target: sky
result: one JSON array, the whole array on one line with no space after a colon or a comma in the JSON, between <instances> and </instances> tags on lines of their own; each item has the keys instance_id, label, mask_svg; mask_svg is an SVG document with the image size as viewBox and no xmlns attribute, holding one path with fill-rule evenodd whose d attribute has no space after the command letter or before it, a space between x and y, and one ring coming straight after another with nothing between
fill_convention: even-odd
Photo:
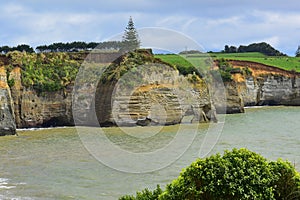
<instances>
[{"instance_id":1,"label":"sky","mask_svg":"<svg viewBox=\"0 0 300 200\"><path fill-rule=\"evenodd\" d=\"M118 34L122 34L127 24L129 17L132 16L136 28L153 27L175 31L188 37L195 41L207 51L218 51L223 50L225 45L232 45L237 46L260 42L267 42L280 51L289 55L294 56L300 41L300 1L296 0L193 0L96 0L14 0L8 1L0 0L0 46L15 46L19 44L28 44L33 47L56 42L70 42L74 41L97 42L106 41ZM182 45L182 50L190 47Z\"/></svg>"}]
</instances>

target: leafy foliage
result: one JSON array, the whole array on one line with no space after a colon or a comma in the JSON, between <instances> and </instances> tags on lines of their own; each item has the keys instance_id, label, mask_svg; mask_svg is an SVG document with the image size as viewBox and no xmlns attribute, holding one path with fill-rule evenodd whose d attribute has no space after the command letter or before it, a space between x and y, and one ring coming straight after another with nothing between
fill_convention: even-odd
<instances>
[{"instance_id":1,"label":"leafy foliage","mask_svg":"<svg viewBox=\"0 0 300 200\"><path fill-rule=\"evenodd\" d=\"M181 66L182 65L177 65L177 68L180 74L185 75L185 76L189 74L193 74L196 73L201 76L196 68L192 65L191 65L187 67Z\"/></svg>"},{"instance_id":2,"label":"leafy foliage","mask_svg":"<svg viewBox=\"0 0 300 200\"><path fill-rule=\"evenodd\" d=\"M6 72L7 79L7 83L9 87L13 87L15 84L15 80L12 78L10 78L10 74L8 70Z\"/></svg>"},{"instance_id":3,"label":"leafy foliage","mask_svg":"<svg viewBox=\"0 0 300 200\"><path fill-rule=\"evenodd\" d=\"M20 45L16 46L18 47L14 47L4 46L0 47L0 53L6 54L6 53L14 51L18 51L22 52L24 51L29 53L33 53L34 51L34 49L28 45L26 44L22 44Z\"/></svg>"},{"instance_id":4,"label":"leafy foliage","mask_svg":"<svg viewBox=\"0 0 300 200\"><path fill-rule=\"evenodd\" d=\"M39 92L52 91L57 91L65 88L75 80L80 64L79 62L71 59L67 53L46 53L48 54L41 53L39 54L13 51L15 52L9 52L6 56L10 59L11 67L16 66L21 67L22 71L22 84L26 87L31 87L35 89Z\"/></svg>"},{"instance_id":5,"label":"leafy foliage","mask_svg":"<svg viewBox=\"0 0 300 200\"><path fill-rule=\"evenodd\" d=\"M146 189L141 192L137 192L137 196L126 196L119 199L124 200L148 199L165 200L179 200L183 199L190 200L217 200L254 199L264 200L281 199L291 199L291 195L297 195L300 187L300 181L299 174L289 162L280 160L270 162L260 155L243 148L241 149L234 149L231 151L225 151L224 155L216 154L204 159L199 159L194 162L188 167L181 172L180 176L171 183L167 185L165 190L155 198L150 195L154 193Z\"/></svg>"},{"instance_id":6,"label":"leafy foliage","mask_svg":"<svg viewBox=\"0 0 300 200\"><path fill-rule=\"evenodd\" d=\"M241 45L238 48L234 46L230 46L226 45L225 44L224 53L236 53L253 52L259 52L264 54L268 56L286 56L286 55L280 52L274 48L269 44L266 43L266 42L263 42L259 43L254 43L247 46Z\"/></svg>"},{"instance_id":7,"label":"leafy foliage","mask_svg":"<svg viewBox=\"0 0 300 200\"><path fill-rule=\"evenodd\" d=\"M109 49L116 50L118 51L123 45L124 44L120 41L107 41L98 43L96 42L85 43L87 42L74 41L76 42L66 43L62 43L62 42L50 44L51 45L41 45L36 47L36 50L39 52L69 52L88 51L94 49L103 49L107 50Z\"/></svg>"},{"instance_id":8,"label":"leafy foliage","mask_svg":"<svg viewBox=\"0 0 300 200\"><path fill-rule=\"evenodd\" d=\"M179 178L171 184L167 186L166 192L162 195L162 199L170 199L170 197L177 199L274 199L273 190L270 184L273 180L272 175L264 158L259 155L243 149L239 150L234 150L231 152L226 151L223 157L218 154L205 159L200 159L195 162L183 172Z\"/></svg>"},{"instance_id":9,"label":"leafy foliage","mask_svg":"<svg viewBox=\"0 0 300 200\"><path fill-rule=\"evenodd\" d=\"M300 44L297 49L295 55L297 56L295 57L300 57Z\"/></svg>"},{"instance_id":10,"label":"leafy foliage","mask_svg":"<svg viewBox=\"0 0 300 200\"><path fill-rule=\"evenodd\" d=\"M218 70L211 70L210 72L213 78L218 81L228 82L232 81L232 76L231 74L234 69L235 71L235 69L231 67L229 63L224 59L223 58L218 60L217 61L219 68ZM223 80L219 80L219 77L223 78L221 79Z\"/></svg>"},{"instance_id":11,"label":"leafy foliage","mask_svg":"<svg viewBox=\"0 0 300 200\"><path fill-rule=\"evenodd\" d=\"M298 194L299 195L297 199L299 199L300 197L299 193L300 183L300 178L299 174L291 164L280 159L279 159L275 162L270 162L270 167L273 174L276 178L273 183L275 190L275 199L294 199L291 197Z\"/></svg>"},{"instance_id":12,"label":"leafy foliage","mask_svg":"<svg viewBox=\"0 0 300 200\"><path fill-rule=\"evenodd\" d=\"M36 52L40 53L59 52L75 52L86 51L90 51L94 49L99 50L105 50L118 51L125 46L124 42L120 41L114 41L94 42L90 42L88 43L80 41L75 41L73 42L66 42L68 43L59 42L48 45L40 45L35 48ZM33 53L35 52L33 48L28 45L24 44L22 44L15 47L4 46L0 47L0 53L3 54L7 54L8 52L17 51L23 52L24 51L28 53Z\"/></svg>"},{"instance_id":13,"label":"leafy foliage","mask_svg":"<svg viewBox=\"0 0 300 200\"><path fill-rule=\"evenodd\" d=\"M136 197L135 197L131 195L127 195L120 198L119 200L157 200L162 193L163 192L159 185L157 185L157 187L153 192L148 189L147 188L140 192L138 192L136 193Z\"/></svg>"},{"instance_id":14,"label":"leafy foliage","mask_svg":"<svg viewBox=\"0 0 300 200\"><path fill-rule=\"evenodd\" d=\"M227 45L225 45L224 52L227 53L237 53L238 51L237 47L233 46L230 46L230 47Z\"/></svg>"},{"instance_id":15,"label":"leafy foliage","mask_svg":"<svg viewBox=\"0 0 300 200\"><path fill-rule=\"evenodd\" d=\"M152 63L165 64L167 63L165 63L159 59L154 58L151 52L148 52L148 50L144 50L140 49L138 50L132 51L127 53L123 55L117 59L110 65L107 68L104 72L100 80L103 83L119 80L125 73L131 70L135 71L134 69L141 65L149 63ZM140 78L141 77L137 74L136 79ZM167 65L171 66L172 65L168 64Z\"/></svg>"}]
</instances>

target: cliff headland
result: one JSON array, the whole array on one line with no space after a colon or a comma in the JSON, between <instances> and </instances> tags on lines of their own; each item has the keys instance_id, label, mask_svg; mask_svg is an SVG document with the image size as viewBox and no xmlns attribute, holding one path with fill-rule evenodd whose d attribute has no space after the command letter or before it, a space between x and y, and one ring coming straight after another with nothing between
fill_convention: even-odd
<instances>
[{"instance_id":1,"label":"cliff headland","mask_svg":"<svg viewBox=\"0 0 300 200\"><path fill-rule=\"evenodd\" d=\"M210 95L218 85L211 85L196 71L191 68L183 68L157 58L152 54L151 50L140 50L122 55L118 53L99 53L91 55L84 53L40 53L12 52L0 56L0 99L1 103L0 118L0 135L16 134L16 128L63 126L72 126L76 123L80 125L94 125L98 123L102 126L113 126L117 125L132 126L157 125L168 125L180 123L185 116L191 115L193 122L217 121L215 112L224 113L237 113L244 112L244 106L270 105L300 106L300 74L295 71L290 71L256 62L233 60L228 59L224 61L213 59L213 70L219 70L222 76L226 95ZM88 76L89 82L83 84L79 87L75 85L76 76L84 60L88 62L92 60ZM100 77L96 74L99 63L106 66ZM95 110L96 120L87 114L90 110ZM77 106L76 115L73 114L74 102ZM132 82L132 78L138 78L138 82ZM227 72L227 80L222 71ZM224 68L224 62L229 69ZM94 80L95 84L91 84Z\"/></svg>"}]
</instances>

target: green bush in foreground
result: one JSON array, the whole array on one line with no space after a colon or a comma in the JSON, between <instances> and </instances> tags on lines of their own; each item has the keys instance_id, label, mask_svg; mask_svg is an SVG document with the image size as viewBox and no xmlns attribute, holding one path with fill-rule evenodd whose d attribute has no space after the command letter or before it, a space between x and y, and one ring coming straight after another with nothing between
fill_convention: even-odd
<instances>
[{"instance_id":1,"label":"green bush in foreground","mask_svg":"<svg viewBox=\"0 0 300 200\"><path fill-rule=\"evenodd\" d=\"M148 189L147 188L140 192L138 192L136 193L136 197L128 195L121 197L120 200L155 200L159 199L159 197L162 193L163 192L159 185L157 185L157 188L153 191L151 191Z\"/></svg>"},{"instance_id":2,"label":"green bush in foreground","mask_svg":"<svg viewBox=\"0 0 300 200\"><path fill-rule=\"evenodd\" d=\"M260 155L245 149L234 149L231 151L225 151L224 155L216 154L204 159L199 159L194 162L188 167L181 172L180 176L171 183L167 185L163 192L159 187L152 192L147 189L137 193L136 197L128 195L120 198L120 200L203 200L224 200L247 199L269 200L276 199L284 200L293 199L299 199L300 178L299 174L289 162L280 160L270 162Z\"/></svg>"}]
</instances>

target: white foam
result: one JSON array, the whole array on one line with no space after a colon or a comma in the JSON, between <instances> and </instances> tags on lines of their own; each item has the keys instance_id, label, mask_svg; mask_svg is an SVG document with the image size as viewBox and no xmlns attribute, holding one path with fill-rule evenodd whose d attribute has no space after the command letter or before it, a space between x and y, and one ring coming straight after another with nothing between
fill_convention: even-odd
<instances>
[{"instance_id":1,"label":"white foam","mask_svg":"<svg viewBox=\"0 0 300 200\"><path fill-rule=\"evenodd\" d=\"M9 183L9 179L5 178L0 178L0 189L9 189L16 188L16 185L24 185L27 183L22 182L15 184Z\"/></svg>"},{"instance_id":2,"label":"white foam","mask_svg":"<svg viewBox=\"0 0 300 200\"><path fill-rule=\"evenodd\" d=\"M6 182L9 180L5 178L0 178L0 184L4 184L2 183L7 184Z\"/></svg>"},{"instance_id":3,"label":"white foam","mask_svg":"<svg viewBox=\"0 0 300 200\"><path fill-rule=\"evenodd\" d=\"M262 108L267 107L269 106L246 106L243 108L247 109L256 108Z\"/></svg>"},{"instance_id":4,"label":"white foam","mask_svg":"<svg viewBox=\"0 0 300 200\"><path fill-rule=\"evenodd\" d=\"M9 179L4 178L0 178L0 189L11 189L17 187L15 186L8 186L8 181Z\"/></svg>"},{"instance_id":5,"label":"white foam","mask_svg":"<svg viewBox=\"0 0 300 200\"><path fill-rule=\"evenodd\" d=\"M6 193L7 193L6 195L0 194L0 200L33 200L33 198L28 197L12 196L11 196L10 192L8 192L9 190L17 187L17 185L23 185L27 184L23 182L17 183L12 183L11 184L10 179L4 178L0 178L0 193L1 193L6 190L5 194Z\"/></svg>"},{"instance_id":6,"label":"white foam","mask_svg":"<svg viewBox=\"0 0 300 200\"><path fill-rule=\"evenodd\" d=\"M33 198L27 197L10 197L2 195L0 195L0 199L3 200L33 200Z\"/></svg>"},{"instance_id":7,"label":"white foam","mask_svg":"<svg viewBox=\"0 0 300 200\"><path fill-rule=\"evenodd\" d=\"M61 126L57 127L51 127L37 128L25 128L15 129L18 131L33 131L42 130L57 129L64 128L68 128L68 126Z\"/></svg>"},{"instance_id":8,"label":"white foam","mask_svg":"<svg viewBox=\"0 0 300 200\"><path fill-rule=\"evenodd\" d=\"M0 189L9 189L16 188L16 186L10 186L0 185Z\"/></svg>"}]
</instances>

